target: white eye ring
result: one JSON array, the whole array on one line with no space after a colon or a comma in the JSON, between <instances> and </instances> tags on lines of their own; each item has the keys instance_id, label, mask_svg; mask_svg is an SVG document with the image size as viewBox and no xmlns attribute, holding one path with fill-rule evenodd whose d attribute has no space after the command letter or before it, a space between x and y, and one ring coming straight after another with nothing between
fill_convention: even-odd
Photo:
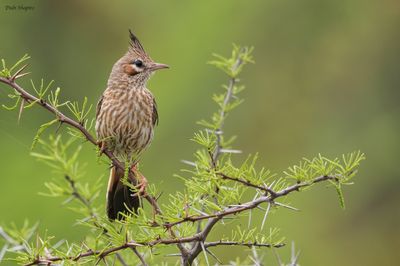
<instances>
[{"instance_id":1,"label":"white eye ring","mask_svg":"<svg viewBox=\"0 0 400 266\"><path fill-rule=\"evenodd\" d=\"M144 66L143 61L139 59L135 59L131 64L135 65L136 67L141 68Z\"/></svg>"}]
</instances>

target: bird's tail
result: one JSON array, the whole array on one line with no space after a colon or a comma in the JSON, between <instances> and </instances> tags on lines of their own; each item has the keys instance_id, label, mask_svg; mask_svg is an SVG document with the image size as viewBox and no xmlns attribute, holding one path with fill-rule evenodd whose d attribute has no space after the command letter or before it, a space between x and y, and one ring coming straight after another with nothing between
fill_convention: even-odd
<instances>
[{"instance_id":1,"label":"bird's tail","mask_svg":"<svg viewBox=\"0 0 400 266\"><path fill-rule=\"evenodd\" d=\"M130 188L122 183L122 179L124 176L124 171L114 166L111 169L110 174L106 198L107 198L107 216L113 220L118 219L122 219L121 213L129 213L138 209L140 205L140 200L138 195L134 195ZM138 185L134 178L127 178L134 186Z\"/></svg>"}]
</instances>

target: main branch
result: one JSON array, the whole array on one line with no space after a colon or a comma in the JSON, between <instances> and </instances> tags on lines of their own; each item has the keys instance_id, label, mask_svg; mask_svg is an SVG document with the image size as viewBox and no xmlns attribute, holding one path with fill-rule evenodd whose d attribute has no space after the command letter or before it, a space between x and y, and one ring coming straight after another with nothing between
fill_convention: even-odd
<instances>
[{"instance_id":1,"label":"main branch","mask_svg":"<svg viewBox=\"0 0 400 266\"><path fill-rule=\"evenodd\" d=\"M44 99L40 99L26 91L26 90L16 83L16 80L21 77L26 75L20 73L25 69L26 65L19 70L11 77L7 78L4 77L0 77L0 82L5 84L13 88L20 96L25 102L30 103L35 103L47 110L51 113L55 115L60 123L64 123L80 131L86 139L88 141L94 145L99 146L95 138L83 125L83 123L80 123L69 117L63 113L55 107L48 103ZM125 171L124 165L118 160L116 158L112 152L106 149L102 152L111 160L112 164ZM161 214L161 210L156 200L153 196L149 195L145 195L144 198L150 203L153 208L155 214ZM186 249L178 241L177 245L180 250L183 254L187 253ZM172 237L175 237L175 233L170 229L168 231ZM136 174L132 172L133 176Z\"/></svg>"}]
</instances>

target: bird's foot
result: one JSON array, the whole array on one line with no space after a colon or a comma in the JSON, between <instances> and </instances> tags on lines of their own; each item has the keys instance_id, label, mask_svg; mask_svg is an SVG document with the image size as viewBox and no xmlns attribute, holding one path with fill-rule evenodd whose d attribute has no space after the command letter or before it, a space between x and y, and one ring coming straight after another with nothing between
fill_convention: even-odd
<instances>
[{"instance_id":1,"label":"bird's foot","mask_svg":"<svg viewBox=\"0 0 400 266\"><path fill-rule=\"evenodd\" d=\"M136 187L138 188L138 192L136 192L140 195L145 196L147 195L146 190L146 186L147 188L148 183L147 179L142 175L141 174L142 179L141 177L141 181Z\"/></svg>"},{"instance_id":2,"label":"bird's foot","mask_svg":"<svg viewBox=\"0 0 400 266\"><path fill-rule=\"evenodd\" d=\"M146 190L146 188L148 184L148 182L144 175L141 174L137 169L136 165L135 164L132 168L133 172L134 172L136 177L139 182L135 187L137 188L137 192L134 195L146 196L147 195Z\"/></svg>"}]
</instances>

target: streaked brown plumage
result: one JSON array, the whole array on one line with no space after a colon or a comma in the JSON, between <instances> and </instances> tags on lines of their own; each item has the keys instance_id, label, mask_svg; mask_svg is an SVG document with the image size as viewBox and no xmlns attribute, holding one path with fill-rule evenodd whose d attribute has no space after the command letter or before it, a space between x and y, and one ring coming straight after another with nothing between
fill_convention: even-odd
<instances>
[{"instance_id":1,"label":"streaked brown plumage","mask_svg":"<svg viewBox=\"0 0 400 266\"><path fill-rule=\"evenodd\" d=\"M150 144L153 138L154 128L158 121L158 116L156 103L152 94L146 87L146 83L154 71L158 69L167 68L167 65L155 63L146 53L136 36L130 30L130 46L128 52L123 56L114 64L108 81L107 88L104 92L97 106L96 121L96 131L98 139L102 147L111 151L116 156L118 160L125 163L128 162L134 169L138 161L141 154ZM125 173L113 166L110 175L107 194L107 214L110 219L117 219L119 212L126 212L129 210L136 209L139 205L139 201L138 196L133 194L128 187L122 185L121 179ZM131 181L135 185L138 183L131 177Z\"/></svg>"}]
</instances>

